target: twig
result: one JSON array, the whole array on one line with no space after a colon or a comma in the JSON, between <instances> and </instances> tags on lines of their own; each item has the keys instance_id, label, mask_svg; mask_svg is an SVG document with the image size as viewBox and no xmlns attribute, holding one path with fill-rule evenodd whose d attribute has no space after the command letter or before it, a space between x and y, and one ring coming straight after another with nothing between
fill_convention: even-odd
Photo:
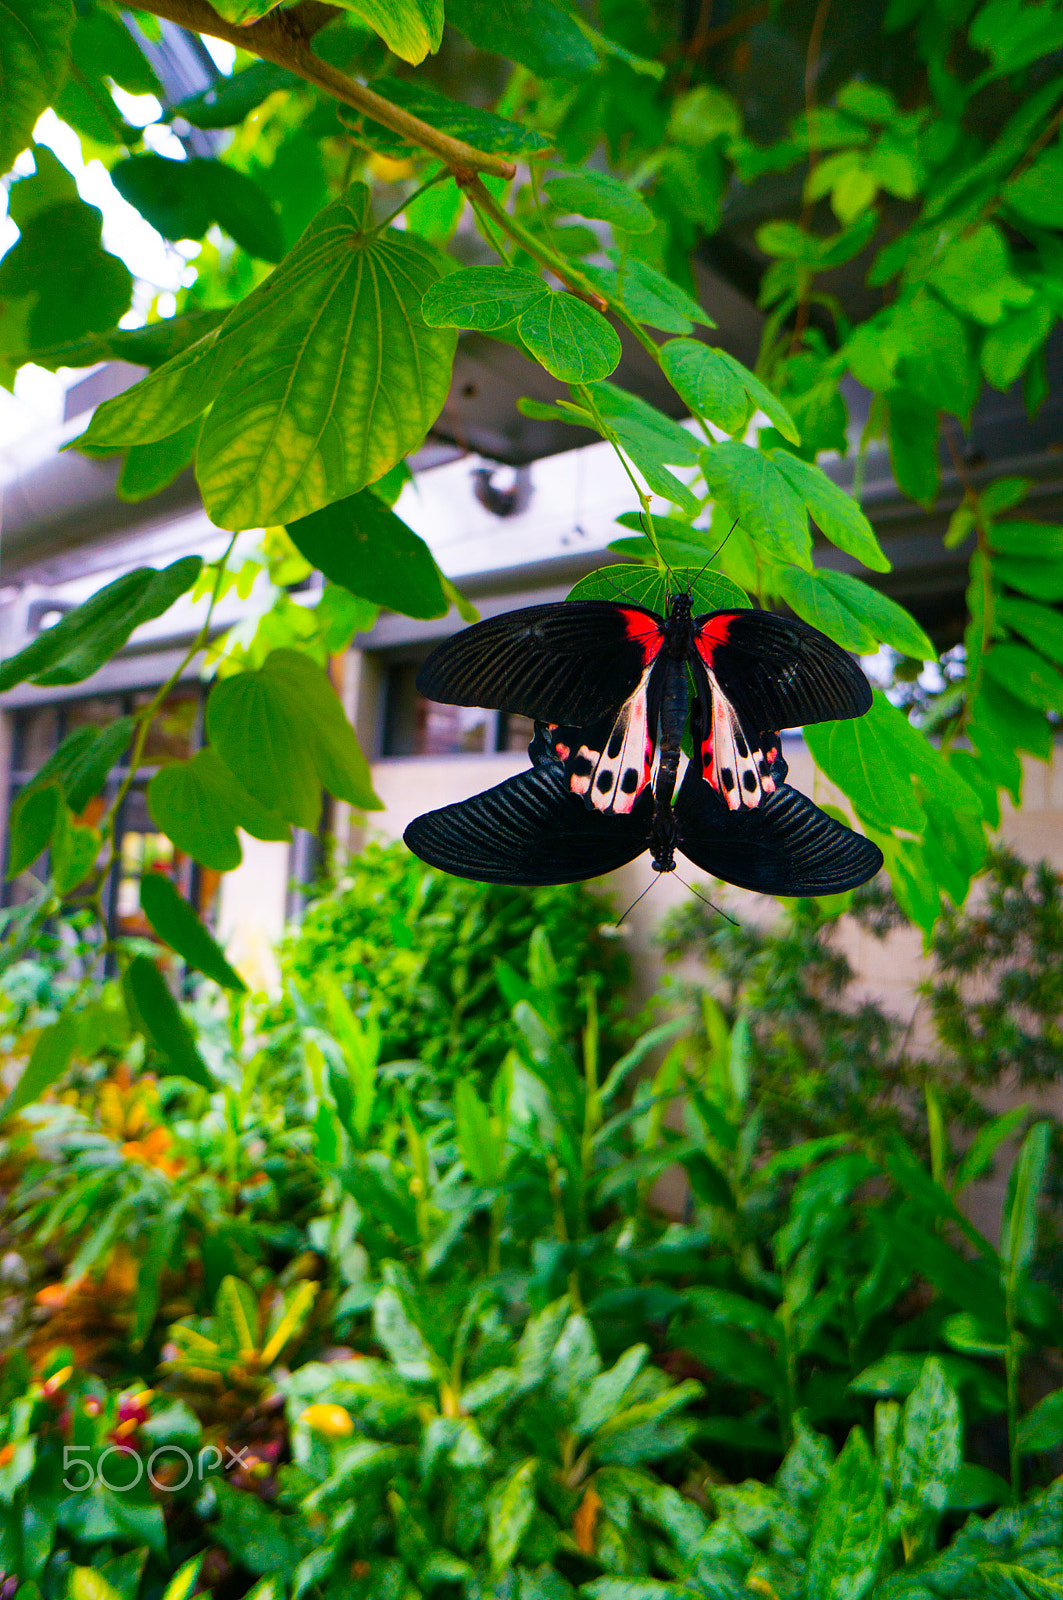
<instances>
[{"instance_id":1,"label":"twig","mask_svg":"<svg viewBox=\"0 0 1063 1600\"><path fill-rule=\"evenodd\" d=\"M241 27L220 16L206 0L145 0L142 9L187 29L221 39L286 68L407 140L439 157L455 174L485 172L509 179L515 176L515 165L498 154L482 151L437 129L395 105L313 54L309 44L313 34L344 11L308 0L291 10L277 9L256 22Z\"/></svg>"},{"instance_id":2,"label":"twig","mask_svg":"<svg viewBox=\"0 0 1063 1600\"><path fill-rule=\"evenodd\" d=\"M809 37L804 78L804 92L809 150L808 155L810 176L820 157L817 129L818 106L816 92L823 38L831 0L819 0ZM806 271L802 277L793 332L788 353L794 354L802 342L809 315L812 274ZM799 226L805 229L811 217L812 203L806 199L803 205Z\"/></svg>"}]
</instances>

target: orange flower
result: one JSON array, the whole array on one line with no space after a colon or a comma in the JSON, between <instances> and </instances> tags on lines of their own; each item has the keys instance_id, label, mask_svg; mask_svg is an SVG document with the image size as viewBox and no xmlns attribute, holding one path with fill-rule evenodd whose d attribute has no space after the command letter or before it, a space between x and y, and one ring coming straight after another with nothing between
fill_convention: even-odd
<instances>
[{"instance_id":1,"label":"orange flower","mask_svg":"<svg viewBox=\"0 0 1063 1600\"><path fill-rule=\"evenodd\" d=\"M588 1487L573 1519L573 1533L578 1547L583 1554L593 1555L595 1547L595 1536L597 1521L604 1502L593 1487Z\"/></svg>"},{"instance_id":2,"label":"orange flower","mask_svg":"<svg viewBox=\"0 0 1063 1600\"><path fill-rule=\"evenodd\" d=\"M35 1303L53 1310L61 1308L65 1305L74 1286L63 1283L56 1283L45 1287L35 1293L34 1297Z\"/></svg>"},{"instance_id":3,"label":"orange flower","mask_svg":"<svg viewBox=\"0 0 1063 1600\"><path fill-rule=\"evenodd\" d=\"M14 1446L9 1443L0 1448L0 1468L7 1466L14 1456Z\"/></svg>"}]
</instances>

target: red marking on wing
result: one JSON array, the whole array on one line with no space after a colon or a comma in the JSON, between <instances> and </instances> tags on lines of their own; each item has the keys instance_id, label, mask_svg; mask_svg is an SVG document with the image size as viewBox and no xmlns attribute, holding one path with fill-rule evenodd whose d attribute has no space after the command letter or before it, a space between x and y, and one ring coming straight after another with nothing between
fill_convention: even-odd
<instances>
[{"instance_id":1,"label":"red marking on wing","mask_svg":"<svg viewBox=\"0 0 1063 1600\"><path fill-rule=\"evenodd\" d=\"M714 654L717 648L727 643L734 614L725 613L710 618L698 631L696 638L696 648L705 665L711 668L713 664Z\"/></svg>"},{"instance_id":2,"label":"red marking on wing","mask_svg":"<svg viewBox=\"0 0 1063 1600\"><path fill-rule=\"evenodd\" d=\"M642 612L618 606L628 638L638 643L643 651L643 666L648 665L660 650L663 639L663 631L658 618Z\"/></svg>"}]
</instances>

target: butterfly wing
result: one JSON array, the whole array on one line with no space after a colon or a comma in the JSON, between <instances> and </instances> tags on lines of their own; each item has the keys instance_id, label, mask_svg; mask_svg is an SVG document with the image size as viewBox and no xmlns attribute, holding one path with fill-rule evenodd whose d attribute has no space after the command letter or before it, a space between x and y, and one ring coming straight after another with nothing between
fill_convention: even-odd
<instances>
[{"instance_id":1,"label":"butterfly wing","mask_svg":"<svg viewBox=\"0 0 1063 1600\"><path fill-rule=\"evenodd\" d=\"M715 612L695 618L697 655L708 674L714 698L722 696L734 710L745 732L756 735L775 729L863 715L872 705L872 689L854 659L819 631L799 621L756 610Z\"/></svg>"},{"instance_id":2,"label":"butterfly wing","mask_svg":"<svg viewBox=\"0 0 1063 1600\"><path fill-rule=\"evenodd\" d=\"M634 606L595 601L576 601L525 608L477 623L435 648L416 677L418 690L427 698L443 703L493 708L552 722L584 726L618 707L631 696L661 647L663 622L655 613Z\"/></svg>"},{"instance_id":3,"label":"butterfly wing","mask_svg":"<svg viewBox=\"0 0 1063 1600\"><path fill-rule=\"evenodd\" d=\"M753 809L732 810L713 786L703 781L696 760L689 763L675 806L678 848L697 866L728 883L758 892L787 896L831 894L857 886L875 875L884 862L877 845L833 819L785 782L786 768L780 756L773 766L774 789Z\"/></svg>"},{"instance_id":4,"label":"butterfly wing","mask_svg":"<svg viewBox=\"0 0 1063 1600\"><path fill-rule=\"evenodd\" d=\"M421 859L452 874L480 881L525 886L545 886L597 877L631 861L648 847L652 815L652 796L647 792L629 815L604 814L588 808L571 793L564 764L548 756L542 763L476 796L415 818L404 834L405 843Z\"/></svg>"}]
</instances>

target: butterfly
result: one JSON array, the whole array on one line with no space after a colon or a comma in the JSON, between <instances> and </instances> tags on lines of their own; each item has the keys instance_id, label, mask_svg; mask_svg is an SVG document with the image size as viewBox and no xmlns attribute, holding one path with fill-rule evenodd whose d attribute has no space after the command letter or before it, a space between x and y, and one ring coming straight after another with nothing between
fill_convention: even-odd
<instances>
[{"instance_id":1,"label":"butterfly","mask_svg":"<svg viewBox=\"0 0 1063 1600\"><path fill-rule=\"evenodd\" d=\"M434 650L418 674L418 689L428 698L462 705L486 705L536 718L531 770L473 798L414 819L404 837L419 857L458 875L517 884L546 884L598 876L650 849L656 872L674 871L677 847L697 866L739 886L780 894L826 894L864 882L883 864L877 846L840 825L787 785L777 727L863 714L871 705L870 686L852 659L818 631L802 623L751 610L723 610L694 617L690 592L676 594L665 617L637 605L585 600L527 608L477 624ZM673 806L684 732L690 720L694 753ZM691 707L688 672L695 690Z\"/></svg>"},{"instance_id":2,"label":"butterfly","mask_svg":"<svg viewBox=\"0 0 1063 1600\"><path fill-rule=\"evenodd\" d=\"M769 790L759 807L733 810L703 777L695 759L689 763L673 809L663 792L644 791L629 812L598 810L572 795L565 754L572 731L539 723L530 748L533 767L480 794L415 818L404 832L405 843L421 859L456 876L520 886L539 886L583 880L610 872L650 850L655 871L674 871L677 848L696 866L729 883L758 892L792 896L836 893L868 880L882 867L882 856L876 845L833 819L786 783L787 767L776 740L769 748Z\"/></svg>"},{"instance_id":3,"label":"butterfly","mask_svg":"<svg viewBox=\"0 0 1063 1600\"><path fill-rule=\"evenodd\" d=\"M418 674L417 687L427 699L458 705L486 706L584 730L567 755L570 789L598 811L630 814L651 781L655 759L674 779L689 708L689 670L700 727L700 769L731 811L757 807L773 788L763 735L773 729L863 715L872 704L871 687L852 658L821 633L802 622L751 609L714 611L695 617L690 591L675 595L666 617L637 605L598 601L571 601L522 609L476 624L433 650Z\"/></svg>"}]
</instances>

